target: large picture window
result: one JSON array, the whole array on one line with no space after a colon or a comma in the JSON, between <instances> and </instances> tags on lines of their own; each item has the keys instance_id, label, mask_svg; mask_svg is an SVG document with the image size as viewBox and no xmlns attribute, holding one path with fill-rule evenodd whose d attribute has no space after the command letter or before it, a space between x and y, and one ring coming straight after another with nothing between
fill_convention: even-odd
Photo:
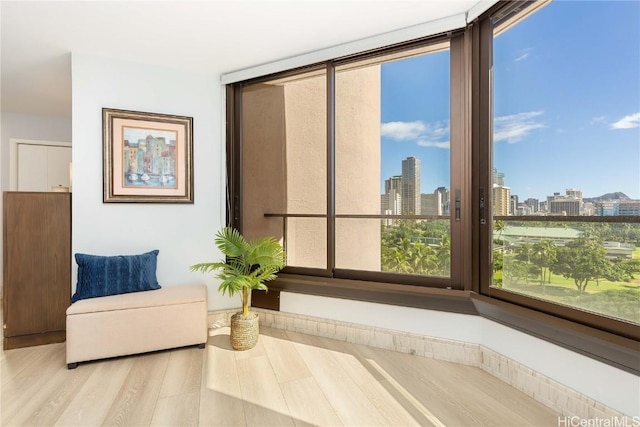
<instances>
[{"instance_id":1,"label":"large picture window","mask_svg":"<svg viewBox=\"0 0 640 427\"><path fill-rule=\"evenodd\" d=\"M493 219L493 275L489 292L512 300L524 295L532 300L574 309L588 315L596 314L631 325L640 324L640 33L638 2L540 2L524 9L513 6L493 16L493 137L491 174L491 191Z\"/></svg>"}]
</instances>

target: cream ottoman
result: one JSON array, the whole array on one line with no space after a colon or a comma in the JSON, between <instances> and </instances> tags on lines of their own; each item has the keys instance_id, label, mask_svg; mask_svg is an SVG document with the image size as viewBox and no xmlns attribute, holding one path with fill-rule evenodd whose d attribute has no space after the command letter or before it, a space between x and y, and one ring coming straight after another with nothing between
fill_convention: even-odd
<instances>
[{"instance_id":1,"label":"cream ottoman","mask_svg":"<svg viewBox=\"0 0 640 427\"><path fill-rule=\"evenodd\" d=\"M204 348L207 340L207 289L205 285L189 285L185 286L164 287L160 289L85 299L75 302L66 310L66 361L69 369L76 368L79 362L193 345Z\"/></svg>"}]
</instances>

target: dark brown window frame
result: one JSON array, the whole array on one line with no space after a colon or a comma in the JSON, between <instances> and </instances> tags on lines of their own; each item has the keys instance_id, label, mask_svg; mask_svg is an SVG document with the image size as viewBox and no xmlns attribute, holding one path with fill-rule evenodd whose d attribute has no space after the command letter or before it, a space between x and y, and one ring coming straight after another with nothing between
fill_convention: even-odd
<instances>
[{"instance_id":1,"label":"dark brown window frame","mask_svg":"<svg viewBox=\"0 0 640 427\"><path fill-rule=\"evenodd\" d=\"M491 72L493 33L491 17L511 6L513 2L500 2L463 30L445 36L451 42L451 115L459 118L460 126L451 127L452 141L455 133L460 145L452 144L452 163L455 154L460 173L451 172L451 187L461 189L461 220L455 228L452 219L451 238L458 246L457 256L452 256L450 284L436 279L416 280L415 276L390 275L337 269L338 277L323 269L287 268L269 287L274 290L374 302L481 316L635 374L640 375L640 349L638 327L601 316L592 314L500 290L490 289L492 235L491 192L481 190L490 188L491 143ZM242 138L241 113L241 90L243 85L273 79L275 74L227 86L227 223L242 230L242 166L240 158ZM436 39L442 40L442 35L382 49L282 73L277 76L292 75L300 71L355 60L395 49L407 49L414 44ZM328 111L332 113L333 81L328 80ZM334 119L327 122L328 137L333 139ZM335 191L329 178L327 195L330 199ZM328 175L333 173L334 164L329 164ZM332 156L332 147L327 147L328 154Z\"/></svg>"}]
</instances>

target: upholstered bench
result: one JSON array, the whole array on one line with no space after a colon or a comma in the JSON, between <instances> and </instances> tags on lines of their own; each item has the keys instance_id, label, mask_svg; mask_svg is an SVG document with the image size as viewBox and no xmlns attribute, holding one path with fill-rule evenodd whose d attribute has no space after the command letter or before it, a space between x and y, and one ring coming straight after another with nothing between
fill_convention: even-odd
<instances>
[{"instance_id":1,"label":"upholstered bench","mask_svg":"<svg viewBox=\"0 0 640 427\"><path fill-rule=\"evenodd\" d=\"M193 345L198 345L203 349L207 340L207 289L205 285L189 285L185 286L164 287L160 289L83 299L75 302L66 310L66 357L68 369L76 368L79 362Z\"/></svg>"}]
</instances>

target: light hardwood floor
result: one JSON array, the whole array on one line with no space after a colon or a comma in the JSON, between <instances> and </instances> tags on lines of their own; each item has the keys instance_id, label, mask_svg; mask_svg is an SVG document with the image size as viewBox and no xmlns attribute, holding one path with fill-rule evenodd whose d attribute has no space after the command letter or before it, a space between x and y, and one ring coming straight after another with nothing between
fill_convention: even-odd
<instances>
[{"instance_id":1,"label":"light hardwood floor","mask_svg":"<svg viewBox=\"0 0 640 427\"><path fill-rule=\"evenodd\" d=\"M252 350L241 352L231 350L228 328L212 329L205 350L193 347L80 364L76 370L66 370L64 343L5 351L1 355L1 424L29 426L94 426L103 425L134 426L158 425L167 426L304 426L308 425L343 426L557 426L558 415L526 395L477 368L276 329L262 328L258 345Z\"/></svg>"}]
</instances>

